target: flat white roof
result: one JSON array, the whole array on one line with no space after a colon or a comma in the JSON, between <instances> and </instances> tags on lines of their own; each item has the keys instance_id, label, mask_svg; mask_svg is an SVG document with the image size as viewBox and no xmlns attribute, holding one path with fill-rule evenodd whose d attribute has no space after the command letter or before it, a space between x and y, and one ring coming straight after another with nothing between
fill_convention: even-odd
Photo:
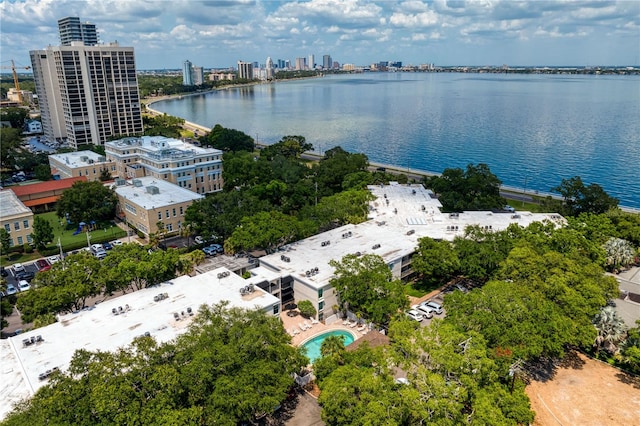
<instances>
[{"instance_id":1,"label":"flat white roof","mask_svg":"<svg viewBox=\"0 0 640 426\"><path fill-rule=\"evenodd\" d=\"M148 333L159 342L167 342L185 331L193 318L187 311L189 307L195 314L202 304L212 305L224 301L230 301L230 306L251 309L257 308L272 314L274 305L279 305L280 299L256 287L252 293L242 295L240 289L248 285L247 281L225 268L219 268L213 271L192 277L182 276L168 282L111 299L79 312L59 317L58 322L2 341L2 365L0 369L0 407L0 420L10 411L12 403L25 396L32 394L48 381L39 379L39 375L56 367L65 371L76 349L112 351L130 344L135 337ZM22 340L42 336L42 341L25 346ZM168 297L160 301L153 300L157 295L166 293ZM115 315L113 309L123 312ZM219 278L219 274L227 275Z\"/></svg>"},{"instance_id":2,"label":"flat white roof","mask_svg":"<svg viewBox=\"0 0 640 426\"><path fill-rule=\"evenodd\" d=\"M126 186L116 186L115 191L117 195L124 198L145 209L150 209L170 206L179 203L198 200L205 197L204 196L166 181L152 177L145 177L137 178L127 182ZM147 187L156 187L158 193L149 193ZM138 180L140 186L135 186Z\"/></svg>"},{"instance_id":3,"label":"flat white roof","mask_svg":"<svg viewBox=\"0 0 640 426\"><path fill-rule=\"evenodd\" d=\"M32 214L32 211L23 204L18 198L14 192L9 189L5 189L0 191L0 220L4 220L9 217L22 215L27 214Z\"/></svg>"},{"instance_id":4,"label":"flat white roof","mask_svg":"<svg viewBox=\"0 0 640 426\"><path fill-rule=\"evenodd\" d=\"M72 168L91 166L98 164L103 164L108 163L105 156L99 154L89 150L79 151L58 154L50 154L48 157L56 160L61 163L65 164Z\"/></svg>"},{"instance_id":5,"label":"flat white roof","mask_svg":"<svg viewBox=\"0 0 640 426\"><path fill-rule=\"evenodd\" d=\"M477 225L498 231L506 229L513 222L525 227L536 221L549 220L558 224L563 224L564 220L560 215L525 212L507 213L494 213L489 211L465 212L455 215L440 212L441 203L420 184L410 185L391 184L382 186L369 186L370 191L377 198L369 204L369 221L356 225L348 225L284 246L279 252L259 258L260 264L269 269L276 271L282 276L289 275L313 288L322 288L328 286L334 270L329 264L330 260L341 260L346 254L376 254L382 257L386 263L391 265L414 252L420 238L427 237L451 241L457 236L463 236L466 225Z\"/></svg>"},{"instance_id":6,"label":"flat white roof","mask_svg":"<svg viewBox=\"0 0 640 426\"><path fill-rule=\"evenodd\" d=\"M162 136L143 136L141 137L131 137L105 143L106 147L112 146L117 148L121 148L129 146L137 146L147 153L160 153L166 151L180 151L185 154L194 155L210 154L215 155L222 155L223 151L213 148L199 147L181 140Z\"/></svg>"}]
</instances>

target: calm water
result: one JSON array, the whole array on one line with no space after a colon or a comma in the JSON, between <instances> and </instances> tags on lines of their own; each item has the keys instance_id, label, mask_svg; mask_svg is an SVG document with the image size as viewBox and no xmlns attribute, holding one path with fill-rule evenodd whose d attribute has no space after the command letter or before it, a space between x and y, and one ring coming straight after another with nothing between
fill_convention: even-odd
<instances>
[{"instance_id":1,"label":"calm water","mask_svg":"<svg viewBox=\"0 0 640 426\"><path fill-rule=\"evenodd\" d=\"M469 163L486 163L506 185L544 192L559 184L562 179L579 175L587 183L598 183L610 194L620 199L621 205L640 208L640 76L525 76L490 74L367 73L286 82L225 90L156 103L153 108L207 127L217 124L241 130L264 143L274 143L285 135L304 135L317 151L324 151L338 145L349 151L366 153L371 161L415 169L438 172L451 167L465 167Z\"/></svg>"}]
</instances>

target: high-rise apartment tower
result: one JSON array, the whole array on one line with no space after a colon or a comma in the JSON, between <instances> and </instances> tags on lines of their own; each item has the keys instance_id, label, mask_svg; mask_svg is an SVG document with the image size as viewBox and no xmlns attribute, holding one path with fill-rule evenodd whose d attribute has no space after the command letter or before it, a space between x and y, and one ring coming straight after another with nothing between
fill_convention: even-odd
<instances>
[{"instance_id":1,"label":"high-rise apartment tower","mask_svg":"<svg viewBox=\"0 0 640 426\"><path fill-rule=\"evenodd\" d=\"M98 45L98 38L95 24L92 24L88 22L82 23L79 17L67 17L58 20L58 24L60 40L62 46L68 46L75 41L80 41L89 46Z\"/></svg>"}]
</instances>

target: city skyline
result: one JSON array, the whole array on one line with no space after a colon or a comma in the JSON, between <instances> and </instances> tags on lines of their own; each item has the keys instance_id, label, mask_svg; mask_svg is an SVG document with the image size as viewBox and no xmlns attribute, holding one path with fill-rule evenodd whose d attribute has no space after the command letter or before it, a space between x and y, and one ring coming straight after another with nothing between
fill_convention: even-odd
<instances>
[{"instance_id":1,"label":"city skyline","mask_svg":"<svg viewBox=\"0 0 640 426\"><path fill-rule=\"evenodd\" d=\"M404 1L313 0L302 2L224 1L95 1L3 0L0 4L2 62L15 58L17 64L29 65L29 51L59 45L58 20L68 16L77 16L96 25L100 42L118 41L121 46L135 47L137 69L180 69L185 59L196 60L199 65L208 68L236 67L238 60L263 63L269 57L293 61L297 58L314 56L320 63L324 54L339 62L366 65L383 60L402 61L404 65L430 63L439 65L582 66L609 66L638 65L640 61L640 2L636 1L535 1L427 1Z\"/></svg>"}]
</instances>

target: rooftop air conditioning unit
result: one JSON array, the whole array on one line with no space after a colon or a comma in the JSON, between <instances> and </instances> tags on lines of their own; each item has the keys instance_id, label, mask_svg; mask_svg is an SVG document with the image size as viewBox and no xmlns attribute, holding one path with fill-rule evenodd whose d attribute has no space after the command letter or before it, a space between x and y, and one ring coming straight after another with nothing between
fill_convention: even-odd
<instances>
[{"instance_id":1,"label":"rooftop air conditioning unit","mask_svg":"<svg viewBox=\"0 0 640 426\"><path fill-rule=\"evenodd\" d=\"M83 162L87 162L88 158L88 156L81 156L80 159Z\"/></svg>"},{"instance_id":2,"label":"rooftop air conditioning unit","mask_svg":"<svg viewBox=\"0 0 640 426\"><path fill-rule=\"evenodd\" d=\"M139 179L133 179L132 182L135 188L136 187L142 187L143 185L142 186L142 181Z\"/></svg>"},{"instance_id":3,"label":"rooftop air conditioning unit","mask_svg":"<svg viewBox=\"0 0 640 426\"><path fill-rule=\"evenodd\" d=\"M159 194L159 188L156 186L147 186L146 188L146 192L153 195Z\"/></svg>"},{"instance_id":4,"label":"rooftop air conditioning unit","mask_svg":"<svg viewBox=\"0 0 640 426\"><path fill-rule=\"evenodd\" d=\"M116 179L115 183L116 183L117 186L125 186L126 184L126 180L124 179Z\"/></svg>"}]
</instances>

